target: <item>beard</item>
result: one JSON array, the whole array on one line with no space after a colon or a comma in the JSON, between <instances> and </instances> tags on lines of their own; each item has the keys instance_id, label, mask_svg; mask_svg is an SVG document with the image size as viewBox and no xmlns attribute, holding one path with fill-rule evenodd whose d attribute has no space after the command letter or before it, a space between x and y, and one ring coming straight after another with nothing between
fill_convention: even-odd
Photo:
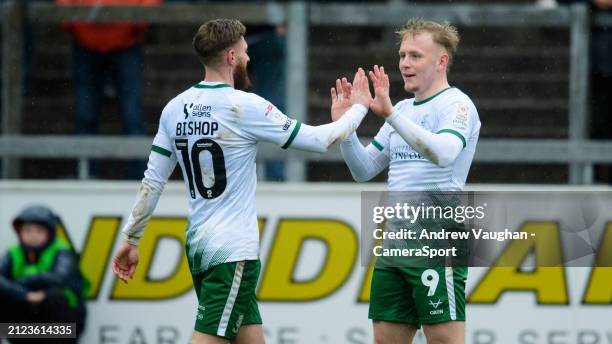
<instances>
[{"instance_id":1,"label":"beard","mask_svg":"<svg viewBox=\"0 0 612 344\"><path fill-rule=\"evenodd\" d=\"M249 77L247 69L246 64L239 64L234 70L233 74L234 84L234 88L238 90L248 90L251 86L251 81Z\"/></svg>"}]
</instances>

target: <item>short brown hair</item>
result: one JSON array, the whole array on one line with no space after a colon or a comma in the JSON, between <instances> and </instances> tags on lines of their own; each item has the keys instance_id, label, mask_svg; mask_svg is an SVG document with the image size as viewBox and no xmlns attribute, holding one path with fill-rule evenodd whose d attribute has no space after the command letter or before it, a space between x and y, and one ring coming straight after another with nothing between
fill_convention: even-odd
<instances>
[{"instance_id":1,"label":"short brown hair","mask_svg":"<svg viewBox=\"0 0 612 344\"><path fill-rule=\"evenodd\" d=\"M193 46L201 62L205 65L210 65L215 63L221 52L238 42L246 33L246 28L239 20L233 19L215 19L207 22L200 26L193 39Z\"/></svg>"},{"instance_id":2,"label":"short brown hair","mask_svg":"<svg viewBox=\"0 0 612 344\"><path fill-rule=\"evenodd\" d=\"M421 19L410 19L397 33L400 43L407 35L415 35L423 33L432 33L433 41L443 47L448 54L449 58L448 67L452 65L453 57L459 44L460 38L457 28L451 25L447 22L440 23L432 21L428 21Z\"/></svg>"}]
</instances>

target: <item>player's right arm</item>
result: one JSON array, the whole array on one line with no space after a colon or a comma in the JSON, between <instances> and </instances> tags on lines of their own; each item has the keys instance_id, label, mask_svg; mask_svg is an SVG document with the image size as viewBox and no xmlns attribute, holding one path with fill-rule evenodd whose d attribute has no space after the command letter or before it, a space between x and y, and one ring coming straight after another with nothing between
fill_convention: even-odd
<instances>
[{"instance_id":1,"label":"player's right arm","mask_svg":"<svg viewBox=\"0 0 612 344\"><path fill-rule=\"evenodd\" d=\"M138 243L162 193L165 186L177 163L177 158L172 148L172 144L166 122L168 118L175 111L177 111L176 100L172 100L163 110L158 131L153 141L147 167L134 205L129 218L122 231L125 240L131 244L136 246Z\"/></svg>"},{"instance_id":2,"label":"player's right arm","mask_svg":"<svg viewBox=\"0 0 612 344\"><path fill-rule=\"evenodd\" d=\"M365 182L375 177L390 164L388 144L389 130L388 126L384 125L371 143L364 147L361 143L355 132L345 141L340 145L341 154L349 169L354 180L358 182Z\"/></svg>"},{"instance_id":3,"label":"player's right arm","mask_svg":"<svg viewBox=\"0 0 612 344\"><path fill-rule=\"evenodd\" d=\"M177 163L176 154L173 152L170 137L167 130L166 120L171 113L176 110L175 101L171 101L163 110L158 131L154 139L146 170L133 207L129 217L122 231L124 241L113 258L112 268L119 278L125 282L133 276L138 260L137 246L151 217L165 186Z\"/></svg>"}]
</instances>

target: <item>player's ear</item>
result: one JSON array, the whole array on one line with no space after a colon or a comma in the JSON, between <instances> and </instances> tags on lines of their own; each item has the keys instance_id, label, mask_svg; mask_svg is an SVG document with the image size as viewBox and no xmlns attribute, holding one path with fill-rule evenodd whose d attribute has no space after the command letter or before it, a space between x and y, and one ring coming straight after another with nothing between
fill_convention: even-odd
<instances>
[{"instance_id":1,"label":"player's ear","mask_svg":"<svg viewBox=\"0 0 612 344\"><path fill-rule=\"evenodd\" d=\"M449 57L448 53L444 52L440 55L438 62L438 70L446 70L448 66L449 61Z\"/></svg>"},{"instance_id":2,"label":"player's ear","mask_svg":"<svg viewBox=\"0 0 612 344\"><path fill-rule=\"evenodd\" d=\"M227 50L225 54L225 59L227 64L232 66L235 64L236 60L236 54L234 49L232 48L231 48Z\"/></svg>"}]
</instances>

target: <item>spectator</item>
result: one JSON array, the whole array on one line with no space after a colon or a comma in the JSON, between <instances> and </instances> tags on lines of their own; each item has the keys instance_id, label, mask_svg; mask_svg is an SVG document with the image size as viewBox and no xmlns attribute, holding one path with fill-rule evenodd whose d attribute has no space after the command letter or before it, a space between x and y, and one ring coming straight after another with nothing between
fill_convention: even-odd
<instances>
[{"instance_id":1,"label":"spectator","mask_svg":"<svg viewBox=\"0 0 612 344\"><path fill-rule=\"evenodd\" d=\"M107 78L111 81L117 96L125 134L132 136L145 135L144 121L142 114L144 56L143 44L147 27L145 23L118 22L102 23L70 22L65 25L73 37L73 73L75 92L76 133L82 135L91 135L97 132L101 99ZM57 3L65 5L151 5L159 4L161 0L56 0ZM144 164L130 161L126 174L129 179L140 178L144 169ZM96 173L94 167L91 172Z\"/></svg>"},{"instance_id":2,"label":"spectator","mask_svg":"<svg viewBox=\"0 0 612 344\"><path fill-rule=\"evenodd\" d=\"M0 260L0 322L21 323L77 323L77 336L83 331L86 312L84 302L84 282L79 271L76 257L66 242L56 237L56 229L60 219L49 209L41 206L32 206L23 210L13 221L13 226L19 238L19 243L11 248Z\"/></svg>"},{"instance_id":3,"label":"spectator","mask_svg":"<svg viewBox=\"0 0 612 344\"><path fill-rule=\"evenodd\" d=\"M591 112L590 133L592 138L597 139L601 139L612 140L612 100L610 96L612 92L612 27L601 27L593 26L591 29L591 59L590 68ZM582 3L590 4L594 13L602 12L612 14L612 0L556 0L559 4ZM612 184L612 168L609 166L600 166L596 171L596 181Z\"/></svg>"}]
</instances>

